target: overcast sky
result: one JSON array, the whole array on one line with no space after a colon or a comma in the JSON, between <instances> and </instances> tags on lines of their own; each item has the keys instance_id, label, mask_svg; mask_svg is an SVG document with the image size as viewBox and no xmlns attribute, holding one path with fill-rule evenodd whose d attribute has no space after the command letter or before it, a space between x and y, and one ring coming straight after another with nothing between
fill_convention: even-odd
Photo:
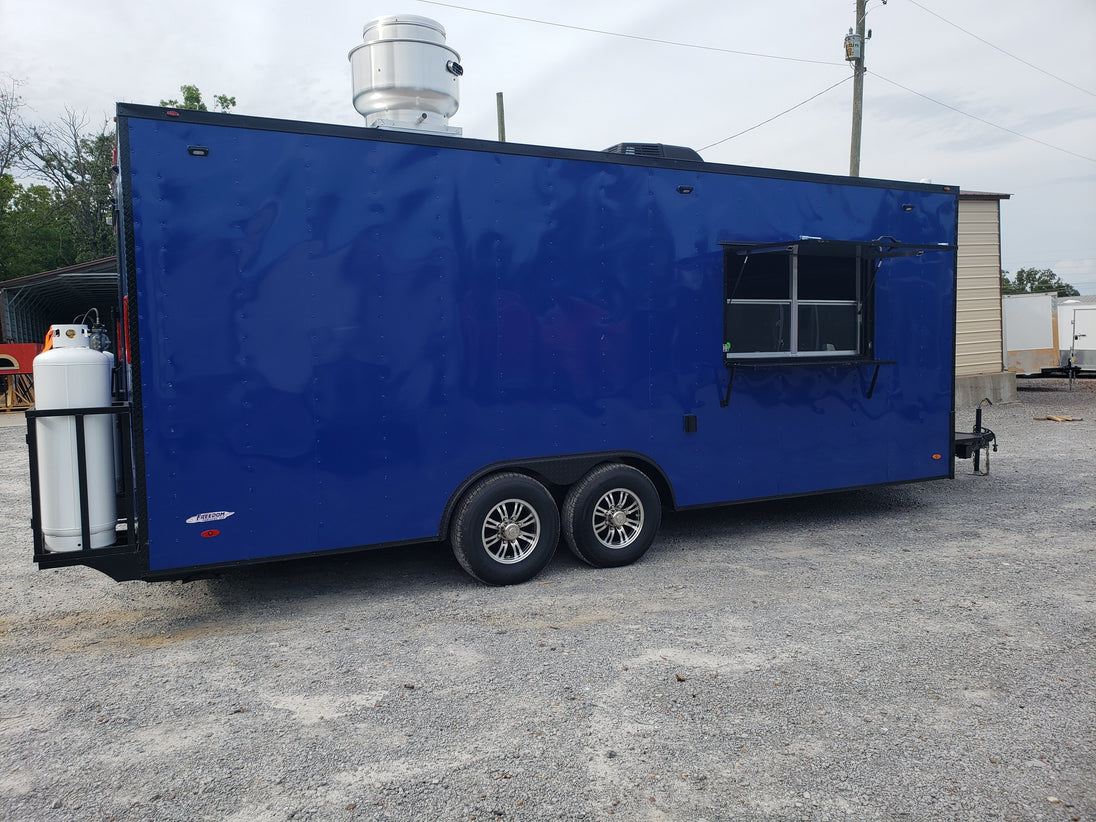
<instances>
[{"instance_id":1,"label":"overcast sky","mask_svg":"<svg viewBox=\"0 0 1096 822\"><path fill-rule=\"evenodd\" d=\"M56 120L66 107L87 113L94 126L113 114L115 101L157 104L187 82L199 86L207 102L220 93L236 96L238 114L346 124L362 123L351 104L349 50L360 42L363 23L381 14L421 14L443 23L464 67L460 110L451 122L471 138L496 138L496 91L505 93L507 137L510 141L598 150L623 140L691 145L708 161L837 174L848 173L852 90L842 39L854 21L855 0L635 0L611 2L472 0L446 5L415 0L384 2L253 0L98 0L0 0L0 75L16 79L32 120ZM1013 195L1002 204L1003 267L1013 272L1024 267L1049 268L1087 294L1096 294L1096 4L1089 0L1002 3L996 0L871 0L869 8L861 175L888 179L921 180ZM838 87L756 129L719 143L807 100L838 82ZM511 19L508 14L557 24Z\"/></svg>"}]
</instances>

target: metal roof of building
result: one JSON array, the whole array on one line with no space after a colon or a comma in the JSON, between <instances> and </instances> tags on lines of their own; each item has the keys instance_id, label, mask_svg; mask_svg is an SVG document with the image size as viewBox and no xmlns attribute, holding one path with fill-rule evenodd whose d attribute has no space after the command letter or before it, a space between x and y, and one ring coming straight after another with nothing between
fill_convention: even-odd
<instances>
[{"instance_id":1,"label":"metal roof of building","mask_svg":"<svg viewBox=\"0 0 1096 822\"><path fill-rule=\"evenodd\" d=\"M1005 200L1010 199L1012 195L1008 193L1004 193L961 190L959 196L960 200Z\"/></svg>"}]
</instances>

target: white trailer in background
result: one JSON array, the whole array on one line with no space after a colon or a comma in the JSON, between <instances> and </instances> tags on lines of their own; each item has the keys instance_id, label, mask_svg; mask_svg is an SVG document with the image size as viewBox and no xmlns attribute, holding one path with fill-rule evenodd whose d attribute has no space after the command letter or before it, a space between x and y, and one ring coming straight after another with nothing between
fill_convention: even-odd
<instances>
[{"instance_id":1,"label":"white trailer in background","mask_svg":"<svg viewBox=\"0 0 1096 822\"><path fill-rule=\"evenodd\" d=\"M1043 293L1008 295L1002 296L1002 307L1005 367L1007 371L1019 375L1039 375L1048 370L1055 370L1061 367L1058 316L1058 300L1055 292Z\"/></svg>"},{"instance_id":2,"label":"white trailer in background","mask_svg":"<svg viewBox=\"0 0 1096 822\"><path fill-rule=\"evenodd\" d=\"M1059 359L1059 367L1079 371L1096 372L1096 304L1070 298L1058 302L1058 334L1060 350Z\"/></svg>"}]
</instances>

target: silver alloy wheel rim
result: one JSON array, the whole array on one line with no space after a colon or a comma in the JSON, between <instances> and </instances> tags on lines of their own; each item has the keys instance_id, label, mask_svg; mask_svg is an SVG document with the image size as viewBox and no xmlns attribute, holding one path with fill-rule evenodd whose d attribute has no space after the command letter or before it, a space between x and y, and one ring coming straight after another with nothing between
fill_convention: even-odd
<instances>
[{"instance_id":1,"label":"silver alloy wheel rim","mask_svg":"<svg viewBox=\"0 0 1096 822\"><path fill-rule=\"evenodd\" d=\"M621 549L631 545L639 536L644 526L644 507L638 496L627 488L617 488L604 493L593 508L592 523L594 535L603 546L612 549Z\"/></svg>"},{"instance_id":2,"label":"silver alloy wheel rim","mask_svg":"<svg viewBox=\"0 0 1096 822\"><path fill-rule=\"evenodd\" d=\"M520 562L529 556L538 544L541 531L540 519L535 509L526 501L514 498L505 500L495 505L485 517L482 529L482 540L485 549L492 559L503 564L512 564Z\"/></svg>"}]
</instances>

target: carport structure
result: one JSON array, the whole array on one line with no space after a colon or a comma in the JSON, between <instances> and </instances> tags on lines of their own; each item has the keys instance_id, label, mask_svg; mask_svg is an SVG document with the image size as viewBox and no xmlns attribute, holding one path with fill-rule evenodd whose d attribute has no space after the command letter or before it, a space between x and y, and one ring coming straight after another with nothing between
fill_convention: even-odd
<instances>
[{"instance_id":1,"label":"carport structure","mask_svg":"<svg viewBox=\"0 0 1096 822\"><path fill-rule=\"evenodd\" d=\"M0 283L0 343L41 343L51 324L70 323L82 316L91 308L96 308L103 323L113 332L118 296L118 274L116 258L112 256L55 270L27 276Z\"/></svg>"}]
</instances>

